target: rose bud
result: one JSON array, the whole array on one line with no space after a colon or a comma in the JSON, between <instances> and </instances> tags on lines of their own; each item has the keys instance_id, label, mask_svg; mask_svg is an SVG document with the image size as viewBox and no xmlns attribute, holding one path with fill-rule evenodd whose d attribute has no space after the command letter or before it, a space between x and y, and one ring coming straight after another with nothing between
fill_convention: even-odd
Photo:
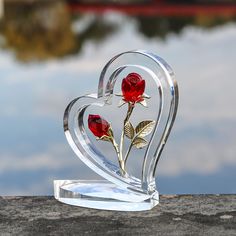
<instances>
[{"instance_id":1,"label":"rose bud","mask_svg":"<svg viewBox=\"0 0 236 236\"><path fill-rule=\"evenodd\" d=\"M108 136L109 137L111 136L110 125L107 121L100 116L98 115L94 115L90 114L88 118L88 126L91 131L96 137L100 138L104 136Z\"/></svg>"},{"instance_id":2,"label":"rose bud","mask_svg":"<svg viewBox=\"0 0 236 236\"><path fill-rule=\"evenodd\" d=\"M143 95L145 88L145 82L139 74L135 73L129 73L126 78L123 79L122 84L122 89L123 99L125 102L129 102L133 103L140 102L144 100L142 95Z\"/></svg>"}]
</instances>

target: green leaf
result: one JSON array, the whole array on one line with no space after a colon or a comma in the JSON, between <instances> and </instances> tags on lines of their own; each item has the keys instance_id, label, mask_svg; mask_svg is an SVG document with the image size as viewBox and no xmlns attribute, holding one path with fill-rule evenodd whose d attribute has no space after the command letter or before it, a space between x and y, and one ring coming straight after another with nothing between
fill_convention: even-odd
<instances>
[{"instance_id":1,"label":"green leaf","mask_svg":"<svg viewBox=\"0 0 236 236\"><path fill-rule=\"evenodd\" d=\"M111 138L108 136L105 135L99 138L96 139L99 140L111 142Z\"/></svg>"},{"instance_id":2,"label":"green leaf","mask_svg":"<svg viewBox=\"0 0 236 236\"><path fill-rule=\"evenodd\" d=\"M123 93L121 92L117 94L114 95L117 96L123 97Z\"/></svg>"},{"instance_id":3,"label":"green leaf","mask_svg":"<svg viewBox=\"0 0 236 236\"><path fill-rule=\"evenodd\" d=\"M142 138L138 137L134 139L133 144L135 147L140 149L144 147L148 144L147 140L146 140Z\"/></svg>"},{"instance_id":4,"label":"green leaf","mask_svg":"<svg viewBox=\"0 0 236 236\"><path fill-rule=\"evenodd\" d=\"M111 125L108 130L109 137L113 137L112 138L114 137L113 131Z\"/></svg>"},{"instance_id":5,"label":"green leaf","mask_svg":"<svg viewBox=\"0 0 236 236\"><path fill-rule=\"evenodd\" d=\"M143 121L139 123L135 129L136 133L137 133L137 137L141 137L142 138L146 136L151 133L155 125L155 121L151 120L145 120L147 121Z\"/></svg>"},{"instance_id":6,"label":"green leaf","mask_svg":"<svg viewBox=\"0 0 236 236\"><path fill-rule=\"evenodd\" d=\"M135 131L133 126L130 121L127 121L124 127L124 132L125 136L129 138L129 139L133 139L134 135L135 135Z\"/></svg>"},{"instance_id":7,"label":"green leaf","mask_svg":"<svg viewBox=\"0 0 236 236\"><path fill-rule=\"evenodd\" d=\"M119 101L118 107L120 107L124 105L125 104L127 103L122 99Z\"/></svg>"},{"instance_id":8,"label":"green leaf","mask_svg":"<svg viewBox=\"0 0 236 236\"><path fill-rule=\"evenodd\" d=\"M139 102L142 106L147 107L147 103L144 99L143 101Z\"/></svg>"},{"instance_id":9,"label":"green leaf","mask_svg":"<svg viewBox=\"0 0 236 236\"><path fill-rule=\"evenodd\" d=\"M145 94L144 93L142 97L148 99L152 98L148 95L146 94Z\"/></svg>"},{"instance_id":10,"label":"green leaf","mask_svg":"<svg viewBox=\"0 0 236 236\"><path fill-rule=\"evenodd\" d=\"M114 137L113 131L111 125L108 130L108 135L103 135L102 137L98 138L95 139L105 141L111 142L113 142L111 141L115 138Z\"/></svg>"}]
</instances>

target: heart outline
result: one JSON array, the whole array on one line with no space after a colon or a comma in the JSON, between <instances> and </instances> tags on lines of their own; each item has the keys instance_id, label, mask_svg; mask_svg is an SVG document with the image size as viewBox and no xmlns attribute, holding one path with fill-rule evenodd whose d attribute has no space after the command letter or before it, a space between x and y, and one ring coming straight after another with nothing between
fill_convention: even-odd
<instances>
[{"instance_id":1,"label":"heart outline","mask_svg":"<svg viewBox=\"0 0 236 236\"><path fill-rule=\"evenodd\" d=\"M64 114L64 129L68 142L76 154L87 166L104 178L117 185L140 193L149 194L153 193L156 189L155 180L155 173L157 164L174 122L178 105L178 86L173 76L173 72L170 66L161 58L151 53L138 50L122 53L114 57L106 64L101 73L99 81L98 92L97 94L91 94L74 99L67 107ZM106 105L110 105L116 80L120 72L130 64L124 65L118 61L128 54L134 54L138 57L146 57L156 63L162 70L162 75L152 72L155 79L158 84L158 89L160 97L159 111L158 113L157 122L148 145L143 162L142 171L142 181L130 175L126 177L119 175L118 167L113 164L94 147L90 141L85 131L83 121L83 116L86 108L93 104L101 107ZM161 121L164 104L164 96L166 91L160 78L162 76L166 79L169 84L169 89L171 96L171 101L169 107L168 117L166 123L163 133L159 139L158 146L156 149L154 154L149 156L150 147L153 143L154 139L157 134L158 126ZM74 123L71 123L69 118L73 109L77 103L77 113L74 113ZM111 71L109 76L109 68L116 60L121 64ZM76 123L77 119L80 122L77 128ZM72 131L74 132L75 138L73 138ZM84 103L82 100L86 100L86 106ZM94 156L99 154L99 158L95 157ZM76 137L80 141L76 142ZM140 68L144 67L139 65ZM80 103L78 107L78 102Z\"/></svg>"}]
</instances>

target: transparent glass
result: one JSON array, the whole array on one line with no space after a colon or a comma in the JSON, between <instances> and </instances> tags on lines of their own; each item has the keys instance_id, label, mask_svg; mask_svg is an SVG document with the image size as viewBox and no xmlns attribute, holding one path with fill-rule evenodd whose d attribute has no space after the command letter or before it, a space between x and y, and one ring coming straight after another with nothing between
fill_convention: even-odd
<instances>
[{"instance_id":1,"label":"transparent glass","mask_svg":"<svg viewBox=\"0 0 236 236\"><path fill-rule=\"evenodd\" d=\"M178 102L178 87L174 78L174 74L171 68L163 59L156 55L145 51L138 50L136 51L129 51L118 55L111 59L105 66L101 73L97 93L95 93L75 98L67 107L64 114L64 131L69 144L79 158L90 168L106 180L54 180L54 194L56 199L62 202L73 205L100 209L126 211L134 211L149 210L159 203L159 195L156 188L155 177L156 167L174 122L177 110ZM110 113L115 109L112 105L115 94L114 92L116 83L121 83L125 74L137 73L143 78L145 78L146 86L152 81L152 96L150 97L143 95L148 102L152 104L151 108L146 108L145 113L150 114L154 111L156 118L148 122L153 125L152 130L149 129L149 138L147 142L141 158L142 162L140 169L140 178L134 176L127 171L122 171L122 164L113 163L94 143L92 139L88 134L88 129L86 126L86 119L88 110L92 106L103 108L106 107L111 108ZM126 135L125 126L127 122L125 120L124 127L120 127L123 136L122 142ZM137 144L137 140L143 139L142 135L131 144L140 148ZM142 153L137 149L136 153ZM124 147L119 146L120 150ZM127 161L126 165L131 164Z\"/></svg>"}]
</instances>

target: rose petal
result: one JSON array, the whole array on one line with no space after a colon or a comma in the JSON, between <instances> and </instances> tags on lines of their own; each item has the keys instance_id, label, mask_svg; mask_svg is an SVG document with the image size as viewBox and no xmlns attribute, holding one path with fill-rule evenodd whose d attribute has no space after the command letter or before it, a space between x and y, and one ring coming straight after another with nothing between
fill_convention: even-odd
<instances>
[{"instance_id":1,"label":"rose petal","mask_svg":"<svg viewBox=\"0 0 236 236\"><path fill-rule=\"evenodd\" d=\"M139 74L135 73L129 73L122 81L122 89L123 99L127 102L135 103L143 100L142 95L144 93L145 87L145 82Z\"/></svg>"},{"instance_id":2,"label":"rose petal","mask_svg":"<svg viewBox=\"0 0 236 236\"><path fill-rule=\"evenodd\" d=\"M137 93L140 95L142 95L144 93L145 87L145 80L141 80L141 81L137 83L136 88Z\"/></svg>"},{"instance_id":3,"label":"rose petal","mask_svg":"<svg viewBox=\"0 0 236 236\"><path fill-rule=\"evenodd\" d=\"M100 116L98 115L94 115L90 114L88 118L88 126L91 131L95 136L100 138L101 137L105 135L105 136L109 136L108 132L110 125L107 121Z\"/></svg>"}]
</instances>

